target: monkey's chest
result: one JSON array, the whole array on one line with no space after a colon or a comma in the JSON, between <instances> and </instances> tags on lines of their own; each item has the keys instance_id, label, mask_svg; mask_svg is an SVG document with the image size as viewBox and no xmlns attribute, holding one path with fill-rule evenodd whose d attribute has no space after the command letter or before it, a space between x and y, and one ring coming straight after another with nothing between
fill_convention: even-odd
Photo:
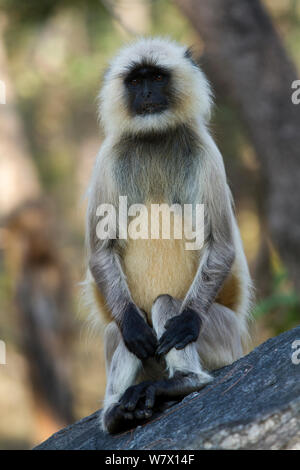
<instances>
[{"instance_id":1,"label":"monkey's chest","mask_svg":"<svg viewBox=\"0 0 300 470\"><path fill-rule=\"evenodd\" d=\"M180 299L183 299L193 280L198 266L199 254L197 251L190 251L185 249L185 240L172 239L168 240L162 239L152 240L154 239L140 240L129 240L123 256L125 274L127 278L128 285L134 301L139 307L147 312L149 320L151 321L150 314L152 305L157 296L164 294L168 294Z\"/></svg>"}]
</instances>

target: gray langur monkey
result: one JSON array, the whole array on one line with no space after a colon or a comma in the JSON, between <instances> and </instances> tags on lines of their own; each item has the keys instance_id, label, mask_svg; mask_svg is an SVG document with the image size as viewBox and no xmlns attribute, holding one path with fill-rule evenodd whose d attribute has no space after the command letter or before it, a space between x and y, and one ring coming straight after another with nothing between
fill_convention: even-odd
<instances>
[{"instance_id":1,"label":"gray langur monkey","mask_svg":"<svg viewBox=\"0 0 300 470\"><path fill-rule=\"evenodd\" d=\"M248 321L251 299L251 282L237 223L234 215L231 194L227 183L222 157L207 128L212 102L210 86L200 68L193 59L189 49L165 39L155 38L140 40L124 48L112 62L105 76L100 96L100 115L105 137L95 164L88 192L87 241L89 261L86 284L87 291L92 298L95 314L100 315L105 325L105 346L107 382L102 419L102 428L114 434L150 417L161 401L175 400L201 388L213 380L208 371L230 364L242 356L248 336ZM151 204L204 205L204 245L198 250L185 250L185 238L127 239L119 235L102 239L97 236L98 208L100 204L112 204L118 210L120 195L128 197L128 204L142 204L149 208Z\"/></svg>"}]
</instances>

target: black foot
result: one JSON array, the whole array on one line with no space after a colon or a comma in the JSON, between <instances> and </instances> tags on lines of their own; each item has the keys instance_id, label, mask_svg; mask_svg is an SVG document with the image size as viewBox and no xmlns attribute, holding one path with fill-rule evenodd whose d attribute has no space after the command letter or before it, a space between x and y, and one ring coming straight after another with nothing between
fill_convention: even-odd
<instances>
[{"instance_id":1,"label":"black foot","mask_svg":"<svg viewBox=\"0 0 300 470\"><path fill-rule=\"evenodd\" d=\"M120 401L121 408L126 411L131 411L135 410L138 404L141 405L144 397L145 397L145 390L155 382L149 381L144 381L139 384L129 387L123 395Z\"/></svg>"},{"instance_id":2,"label":"black foot","mask_svg":"<svg viewBox=\"0 0 300 470\"><path fill-rule=\"evenodd\" d=\"M181 398L185 395L184 390L182 394L177 390L174 397L174 386L176 387L178 380L177 376L172 379L169 379L157 381L144 381L137 385L132 386L127 389L120 401L120 406L123 411L128 413L133 412L139 409L145 414L151 411L162 411L172 405L179 402Z\"/></svg>"},{"instance_id":3,"label":"black foot","mask_svg":"<svg viewBox=\"0 0 300 470\"><path fill-rule=\"evenodd\" d=\"M153 411L150 409L146 409L142 403L138 403L133 411L128 411L119 404L116 405L107 412L104 418L105 427L106 427L109 433L114 434L126 431L135 427L139 424L141 424L152 416Z\"/></svg>"},{"instance_id":4,"label":"black foot","mask_svg":"<svg viewBox=\"0 0 300 470\"><path fill-rule=\"evenodd\" d=\"M186 374L179 372L170 379L165 379L157 381L145 381L130 387L126 390L119 402L114 407L107 411L104 419L105 425L110 433L117 433L126 430L131 429L139 424L141 424L156 414L164 410L177 403L186 395L198 388L192 383L193 374Z\"/></svg>"}]
</instances>

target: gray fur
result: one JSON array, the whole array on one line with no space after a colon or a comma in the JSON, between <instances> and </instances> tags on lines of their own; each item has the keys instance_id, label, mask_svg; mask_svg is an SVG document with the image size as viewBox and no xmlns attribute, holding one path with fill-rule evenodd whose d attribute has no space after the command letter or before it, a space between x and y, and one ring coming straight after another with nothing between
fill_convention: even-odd
<instances>
[{"instance_id":1,"label":"gray fur","mask_svg":"<svg viewBox=\"0 0 300 470\"><path fill-rule=\"evenodd\" d=\"M120 258L115 250L113 246L106 248L102 248L99 252L92 254L90 262L90 269L98 288L106 300L107 305L112 313L114 318L118 325L120 325L122 320L122 315L126 308L132 300L126 281Z\"/></svg>"},{"instance_id":2,"label":"gray fur","mask_svg":"<svg viewBox=\"0 0 300 470\"><path fill-rule=\"evenodd\" d=\"M202 72L185 49L167 41L146 39L125 49L110 67L101 94L101 118L106 136L92 178L89 200L87 236L91 273L111 312L113 321L106 329L106 354L108 382L103 413L104 417L118 402L126 387L145 379L168 380L168 388L171 396L197 390L210 381L211 377L203 368L210 370L231 363L242 355L241 341L246 337L251 283L243 249L233 211L231 194L228 187L222 158L206 126L211 106L211 93L209 85ZM122 254L125 244L122 240L101 241L96 238L96 208L99 203L113 203L118 210L118 196L127 196L129 205L139 203L152 202L174 204L205 204L205 243L199 255L199 266L195 277L184 299L174 299L167 295L160 295L153 304L151 313L153 326L158 338L163 334L167 320L181 313L186 306L198 312L203 324L197 341L189 344L182 350L171 349L161 361L149 359L143 363L127 350L117 325L121 325L123 312L132 300L122 265ZM132 65L140 62L148 56L162 67L167 68L172 77L173 94L178 90L178 102L174 101L172 110L148 118L132 117L126 107L122 80ZM241 290L240 299L235 312L214 301L228 275L233 272L238 277Z\"/></svg>"},{"instance_id":3,"label":"gray fur","mask_svg":"<svg viewBox=\"0 0 300 470\"><path fill-rule=\"evenodd\" d=\"M148 133L136 135L124 135L113 150L117 156L114 167L114 172L119 194L128 196L128 204L139 203L144 203L148 200L164 201L170 204L177 203L181 204L194 203L199 197L199 189L197 176L201 162L201 143L198 137L188 125L183 124L164 132Z\"/></svg>"}]
</instances>

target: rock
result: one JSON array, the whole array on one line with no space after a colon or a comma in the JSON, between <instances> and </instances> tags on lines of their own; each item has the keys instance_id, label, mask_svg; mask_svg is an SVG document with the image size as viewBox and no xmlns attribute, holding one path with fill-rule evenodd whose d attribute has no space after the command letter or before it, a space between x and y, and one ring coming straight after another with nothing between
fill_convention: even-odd
<instances>
[{"instance_id":1,"label":"rock","mask_svg":"<svg viewBox=\"0 0 300 470\"><path fill-rule=\"evenodd\" d=\"M193 450L206 449L300 449L300 362L300 341L298 346L299 354L292 346L295 340L300 340L300 326L274 338L270 339L236 362L213 373L215 381L201 390L186 397L179 403L168 409L144 425L118 435L105 434L100 430L99 417L101 410L56 433L34 449L54 450L59 449L108 449L112 450L145 449Z\"/></svg>"}]
</instances>

